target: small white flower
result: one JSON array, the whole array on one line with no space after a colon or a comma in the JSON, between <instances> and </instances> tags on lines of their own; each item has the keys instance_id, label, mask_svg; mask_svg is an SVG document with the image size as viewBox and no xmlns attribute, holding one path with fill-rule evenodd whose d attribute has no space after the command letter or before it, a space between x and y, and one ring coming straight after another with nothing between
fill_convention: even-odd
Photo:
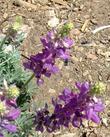
<instances>
[{"instance_id":1,"label":"small white flower","mask_svg":"<svg viewBox=\"0 0 110 137\"><path fill-rule=\"evenodd\" d=\"M56 27L59 23L59 19L56 17L51 18L48 22L48 25L51 27Z\"/></svg>"},{"instance_id":2,"label":"small white flower","mask_svg":"<svg viewBox=\"0 0 110 137\"><path fill-rule=\"evenodd\" d=\"M4 53L8 54L8 53L13 51L13 46L11 45L7 46L6 46L4 50Z\"/></svg>"}]
</instances>

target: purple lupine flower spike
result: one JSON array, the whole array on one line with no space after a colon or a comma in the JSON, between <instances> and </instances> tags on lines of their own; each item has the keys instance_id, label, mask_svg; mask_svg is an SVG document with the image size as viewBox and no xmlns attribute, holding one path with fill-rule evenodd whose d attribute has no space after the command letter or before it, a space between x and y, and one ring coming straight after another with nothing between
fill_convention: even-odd
<instances>
[{"instance_id":1,"label":"purple lupine flower spike","mask_svg":"<svg viewBox=\"0 0 110 137\"><path fill-rule=\"evenodd\" d=\"M46 109L45 108L40 111L37 111L36 119L39 121L35 122L38 128L36 129L40 132L43 127L42 133L44 130L45 129L50 132L54 131L58 129L62 126L68 127L70 123L75 127L79 127L81 126L84 119L91 120L96 123L100 123L100 118L99 113L103 111L104 109L104 105L100 99L93 96L91 96L91 87L89 83L87 82L82 83L78 82L77 81L76 85L79 90L79 92L77 93L75 93L69 89L65 88L61 94L59 95L57 99L52 99L52 103L54 107L54 111L51 115L47 107ZM40 114L40 119L38 114L38 113ZM38 129L40 126L40 130ZM46 111L44 111L45 109ZM46 113L47 112L49 113Z\"/></svg>"},{"instance_id":2,"label":"purple lupine flower spike","mask_svg":"<svg viewBox=\"0 0 110 137\"><path fill-rule=\"evenodd\" d=\"M68 60L70 57L69 49L71 48L74 43L73 40L67 37L62 37L58 34L57 30L54 29L50 31L45 35L47 36L44 36L40 39L43 46L42 52L39 53L35 55L31 55L29 59L28 57L28 61L24 63L24 67L27 69L29 69L34 72L35 76L37 79L37 84L39 85L43 84L44 80L43 82L42 76L50 77L53 74L57 73L59 70L55 64L57 58L63 59L64 60Z\"/></svg>"},{"instance_id":3,"label":"purple lupine flower spike","mask_svg":"<svg viewBox=\"0 0 110 137\"><path fill-rule=\"evenodd\" d=\"M3 137L3 136L2 132L6 130L7 131L13 133L15 133L17 130L17 126L12 124L11 122L17 119L20 115L20 109L17 108L16 101L14 100L10 100L5 97L6 96L1 96L0 99L0 115L1 119L0 124L0 136Z\"/></svg>"}]
</instances>

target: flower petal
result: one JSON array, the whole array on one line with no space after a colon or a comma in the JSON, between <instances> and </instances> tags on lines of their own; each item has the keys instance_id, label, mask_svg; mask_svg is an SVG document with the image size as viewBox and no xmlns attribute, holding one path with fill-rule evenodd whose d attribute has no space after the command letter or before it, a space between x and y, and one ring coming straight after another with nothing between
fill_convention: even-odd
<instances>
[{"instance_id":1,"label":"flower petal","mask_svg":"<svg viewBox=\"0 0 110 137\"><path fill-rule=\"evenodd\" d=\"M6 124L4 124L1 126L9 132L11 132L15 133L17 131L17 127L15 125L9 124L4 125Z\"/></svg>"},{"instance_id":2,"label":"flower petal","mask_svg":"<svg viewBox=\"0 0 110 137\"><path fill-rule=\"evenodd\" d=\"M20 109L15 109L11 110L7 115L6 118L9 120L13 120L17 119L20 115Z\"/></svg>"},{"instance_id":3,"label":"flower petal","mask_svg":"<svg viewBox=\"0 0 110 137\"><path fill-rule=\"evenodd\" d=\"M80 127L82 123L82 120L79 116L78 118L76 115L73 117L72 124L74 127Z\"/></svg>"},{"instance_id":4,"label":"flower petal","mask_svg":"<svg viewBox=\"0 0 110 137\"><path fill-rule=\"evenodd\" d=\"M97 103L99 104L95 104L94 107L94 111L99 112L100 112L104 110L104 105L101 103Z\"/></svg>"},{"instance_id":5,"label":"flower petal","mask_svg":"<svg viewBox=\"0 0 110 137\"><path fill-rule=\"evenodd\" d=\"M98 115L98 113L97 115L94 111L92 114L91 120L96 123L98 123L96 124L100 123L100 119Z\"/></svg>"},{"instance_id":6,"label":"flower petal","mask_svg":"<svg viewBox=\"0 0 110 137\"><path fill-rule=\"evenodd\" d=\"M4 137L2 133L0 133L0 137Z\"/></svg>"},{"instance_id":7,"label":"flower petal","mask_svg":"<svg viewBox=\"0 0 110 137\"><path fill-rule=\"evenodd\" d=\"M89 121L91 119L93 112L93 108L89 108L86 112L87 118Z\"/></svg>"}]
</instances>

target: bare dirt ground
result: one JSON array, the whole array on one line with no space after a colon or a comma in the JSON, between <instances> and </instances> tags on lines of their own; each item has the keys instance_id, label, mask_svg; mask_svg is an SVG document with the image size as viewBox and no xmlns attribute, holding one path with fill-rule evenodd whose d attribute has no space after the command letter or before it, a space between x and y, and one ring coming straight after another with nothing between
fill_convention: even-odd
<instances>
[{"instance_id":1,"label":"bare dirt ground","mask_svg":"<svg viewBox=\"0 0 110 137\"><path fill-rule=\"evenodd\" d=\"M31 30L26 40L24 41L23 46L24 54L27 55L33 54L41 49L39 37L46 32L48 19L50 18L49 16L51 9L54 9L57 16L62 20L68 20L73 22L75 27L72 33L72 35L75 41L75 45L72 50L71 55L71 59L66 67L63 63L64 62L58 61L58 64L61 70L60 74L53 76L49 79L45 79L44 85L40 87L37 93L36 98L36 103L41 100L41 102L50 102L52 96L55 96L65 87L73 88L75 81L85 81L87 80L92 82L101 81L107 84L107 92L103 95L107 106L104 113L102 115L102 123L97 126L92 124L88 127L87 122L85 128L77 129L72 128L68 129L62 129L62 131L55 134L48 135L44 134L43 137L102 137L110 137L110 103L109 99L110 93L110 28L102 31L94 35L91 31L98 27L105 25L110 25L110 0L69 0L65 1L61 0L28 0L26 1L29 5L18 3L16 4L11 1L13 0L0 0L0 28L2 32L9 22L13 19L15 15L19 15L23 17L24 23L31 27ZM87 23L85 30L80 30L85 23L86 21ZM31 5L33 3L34 7Z\"/></svg>"}]
</instances>

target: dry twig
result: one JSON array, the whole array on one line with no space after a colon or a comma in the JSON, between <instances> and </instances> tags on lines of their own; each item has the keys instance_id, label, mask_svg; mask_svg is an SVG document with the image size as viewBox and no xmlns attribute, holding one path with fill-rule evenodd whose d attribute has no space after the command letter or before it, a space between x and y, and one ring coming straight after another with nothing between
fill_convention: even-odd
<instances>
[{"instance_id":1,"label":"dry twig","mask_svg":"<svg viewBox=\"0 0 110 137\"><path fill-rule=\"evenodd\" d=\"M106 25L108 26L102 26L98 28L97 28L91 32L94 34L104 29L110 28L110 25Z\"/></svg>"},{"instance_id":2,"label":"dry twig","mask_svg":"<svg viewBox=\"0 0 110 137\"><path fill-rule=\"evenodd\" d=\"M88 25L89 21L89 19L87 19L84 23L81 29L82 32L84 32Z\"/></svg>"}]
</instances>

